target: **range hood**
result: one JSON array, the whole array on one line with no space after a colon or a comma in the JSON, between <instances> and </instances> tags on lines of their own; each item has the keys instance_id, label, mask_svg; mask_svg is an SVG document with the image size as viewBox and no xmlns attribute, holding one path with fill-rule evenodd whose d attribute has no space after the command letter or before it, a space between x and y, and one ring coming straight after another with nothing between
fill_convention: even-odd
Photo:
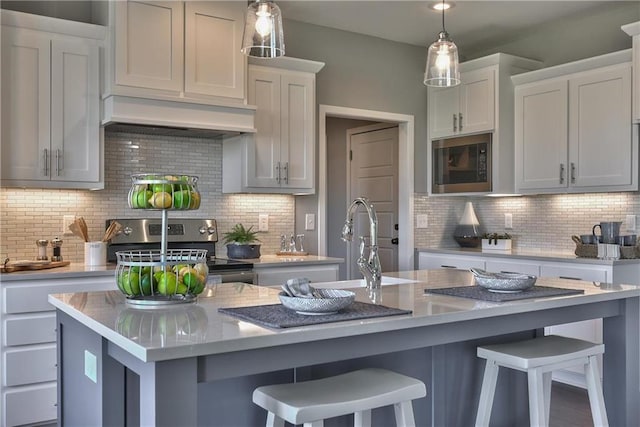
<instances>
[{"instance_id":1,"label":"range hood","mask_svg":"<svg viewBox=\"0 0 640 427\"><path fill-rule=\"evenodd\" d=\"M105 97L103 101L103 117L102 124L109 130L158 135L179 136L192 136L206 138L218 138L237 135L243 133L255 133L254 120L256 107L234 103L213 105L196 100L187 102L172 99L146 98L111 94Z\"/></svg>"}]
</instances>

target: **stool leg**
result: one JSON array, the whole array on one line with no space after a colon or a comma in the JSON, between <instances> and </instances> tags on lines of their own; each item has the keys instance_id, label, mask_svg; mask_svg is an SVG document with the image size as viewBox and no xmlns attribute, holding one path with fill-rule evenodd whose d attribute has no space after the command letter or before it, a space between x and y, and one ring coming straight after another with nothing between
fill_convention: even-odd
<instances>
[{"instance_id":1,"label":"stool leg","mask_svg":"<svg viewBox=\"0 0 640 427\"><path fill-rule=\"evenodd\" d=\"M585 366L585 373L590 404L594 425L599 427L602 426L608 427L608 420L604 401L597 360L597 356L590 356L589 361Z\"/></svg>"},{"instance_id":2,"label":"stool leg","mask_svg":"<svg viewBox=\"0 0 640 427\"><path fill-rule=\"evenodd\" d=\"M488 427L491 415L491 414L497 379L498 378L499 366L492 360L487 359L485 367L477 414L475 425L477 427Z\"/></svg>"},{"instance_id":3,"label":"stool leg","mask_svg":"<svg viewBox=\"0 0 640 427\"><path fill-rule=\"evenodd\" d=\"M355 412L354 415L354 427L370 427L371 425L371 410L365 410L363 411Z\"/></svg>"},{"instance_id":4,"label":"stool leg","mask_svg":"<svg viewBox=\"0 0 640 427\"><path fill-rule=\"evenodd\" d=\"M415 427L415 423L413 410L411 401L406 401L394 404L394 408L397 427Z\"/></svg>"},{"instance_id":5,"label":"stool leg","mask_svg":"<svg viewBox=\"0 0 640 427\"><path fill-rule=\"evenodd\" d=\"M543 390L544 396L545 418L545 425L549 425L550 413L551 392L552 382L552 372L545 372L543 375Z\"/></svg>"},{"instance_id":6,"label":"stool leg","mask_svg":"<svg viewBox=\"0 0 640 427\"><path fill-rule=\"evenodd\" d=\"M266 424L266 427L285 427L284 419L281 418L277 416L273 413L272 412L268 412Z\"/></svg>"},{"instance_id":7,"label":"stool leg","mask_svg":"<svg viewBox=\"0 0 640 427\"><path fill-rule=\"evenodd\" d=\"M544 387L543 373L540 368L532 368L527 371L528 375L529 408L530 418L530 423L531 427L546 426L546 417Z\"/></svg>"}]
</instances>

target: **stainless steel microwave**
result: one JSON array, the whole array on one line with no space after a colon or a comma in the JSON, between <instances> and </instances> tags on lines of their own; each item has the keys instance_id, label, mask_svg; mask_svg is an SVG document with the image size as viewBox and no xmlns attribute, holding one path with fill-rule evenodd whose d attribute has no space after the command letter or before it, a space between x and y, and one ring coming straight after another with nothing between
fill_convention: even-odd
<instances>
[{"instance_id":1,"label":"stainless steel microwave","mask_svg":"<svg viewBox=\"0 0 640 427\"><path fill-rule=\"evenodd\" d=\"M492 170L491 153L492 133L482 134L441 139L432 141L432 193L436 194L451 193L482 192L490 192L492 188Z\"/></svg>"}]
</instances>

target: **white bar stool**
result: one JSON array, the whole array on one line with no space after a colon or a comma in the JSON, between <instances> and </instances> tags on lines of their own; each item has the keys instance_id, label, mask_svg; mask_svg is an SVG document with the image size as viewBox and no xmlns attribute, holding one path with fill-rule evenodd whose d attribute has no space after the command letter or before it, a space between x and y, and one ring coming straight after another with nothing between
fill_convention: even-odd
<instances>
[{"instance_id":1,"label":"white bar stool","mask_svg":"<svg viewBox=\"0 0 640 427\"><path fill-rule=\"evenodd\" d=\"M552 371L572 366L584 365L588 392L594 426L608 426L608 422L596 356L604 353L604 345L567 337L551 335L534 339L510 343L477 347L477 356L486 359L486 363L475 427L485 427L489 425L499 367L505 367L527 372L528 380L530 426L548 426L549 420L552 375Z\"/></svg>"},{"instance_id":2,"label":"white bar stool","mask_svg":"<svg viewBox=\"0 0 640 427\"><path fill-rule=\"evenodd\" d=\"M394 405L397 426L415 427L412 400L426 396L426 388L423 382L407 376L383 369L363 369L344 374L317 380L303 382L263 386L256 388L253 394L253 402L268 411L266 427L284 427L284 420L296 425L302 423L306 427L323 427L323 419L354 413L354 426L363 427L371 425L371 409L390 405Z\"/></svg>"}]
</instances>

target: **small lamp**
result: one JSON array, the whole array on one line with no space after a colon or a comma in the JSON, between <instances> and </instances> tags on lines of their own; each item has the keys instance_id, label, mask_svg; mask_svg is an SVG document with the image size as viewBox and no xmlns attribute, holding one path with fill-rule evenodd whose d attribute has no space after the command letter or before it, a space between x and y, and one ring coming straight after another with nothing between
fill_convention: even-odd
<instances>
[{"instance_id":1,"label":"small lamp","mask_svg":"<svg viewBox=\"0 0 640 427\"><path fill-rule=\"evenodd\" d=\"M450 87L458 85L460 81L458 50L456 45L450 38L445 29L444 18L444 0L443 0L442 17L442 30L439 34L437 40L429 46L427 61L424 79L424 84L428 86L439 87Z\"/></svg>"},{"instance_id":2,"label":"small lamp","mask_svg":"<svg viewBox=\"0 0 640 427\"><path fill-rule=\"evenodd\" d=\"M249 5L247 11L241 51L246 55L254 57L267 58L273 58L284 56L285 52L282 19L280 8L273 1L267 0L257 0Z\"/></svg>"}]
</instances>

